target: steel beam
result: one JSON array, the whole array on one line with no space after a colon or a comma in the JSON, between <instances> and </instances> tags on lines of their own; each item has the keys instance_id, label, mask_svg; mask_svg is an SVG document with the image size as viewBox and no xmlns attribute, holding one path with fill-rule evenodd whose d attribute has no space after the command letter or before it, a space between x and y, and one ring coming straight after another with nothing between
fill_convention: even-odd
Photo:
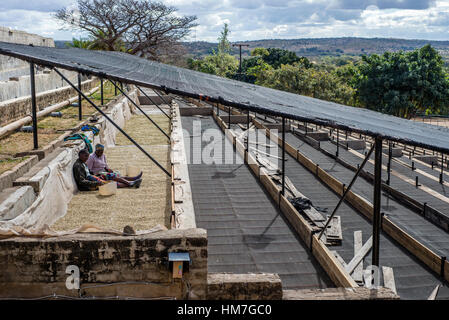
<instances>
[{"instance_id":1,"label":"steel beam","mask_svg":"<svg viewBox=\"0 0 449 320\"><path fill-rule=\"evenodd\" d=\"M162 132L168 139L170 142L170 137L163 129L159 127L156 122L151 119L140 107L137 103L132 100L125 92L114 83L113 84L114 86L140 111L146 118Z\"/></svg>"},{"instance_id":2,"label":"steel beam","mask_svg":"<svg viewBox=\"0 0 449 320\"><path fill-rule=\"evenodd\" d=\"M249 110L247 110L247 137L246 150L247 154L249 150L249 140L250 136L249 132L250 122L250 117Z\"/></svg>"},{"instance_id":3,"label":"steel beam","mask_svg":"<svg viewBox=\"0 0 449 320\"><path fill-rule=\"evenodd\" d=\"M355 174L347 188L345 190L342 196L334 209L332 213L326 222L318 238L318 239L322 239L321 238L329 224L332 219L345 199L347 194L348 194L363 168L368 161L374 149L374 145L373 145L366 156L361 165L358 165L358 168Z\"/></svg>"},{"instance_id":4,"label":"steel beam","mask_svg":"<svg viewBox=\"0 0 449 320\"><path fill-rule=\"evenodd\" d=\"M391 173L391 169L392 151L392 145L390 141L389 143L388 155L387 172L387 179L386 184L389 185L390 185Z\"/></svg>"},{"instance_id":5,"label":"steel beam","mask_svg":"<svg viewBox=\"0 0 449 320\"><path fill-rule=\"evenodd\" d=\"M285 154L285 117L282 117L282 195L285 195Z\"/></svg>"},{"instance_id":6,"label":"steel beam","mask_svg":"<svg viewBox=\"0 0 449 320\"><path fill-rule=\"evenodd\" d=\"M37 107L36 98L35 77L35 67L34 63L30 63L30 77L31 91L32 113L33 138L33 145L35 150L39 148L38 140L37 121Z\"/></svg>"},{"instance_id":7,"label":"steel beam","mask_svg":"<svg viewBox=\"0 0 449 320\"><path fill-rule=\"evenodd\" d=\"M79 111L78 113L78 117L81 122L82 118L82 101L81 94L78 93L78 107ZM82 91L81 80L81 75L82 74L78 73L78 88L81 92Z\"/></svg>"},{"instance_id":8,"label":"steel beam","mask_svg":"<svg viewBox=\"0 0 449 320\"><path fill-rule=\"evenodd\" d=\"M104 104L104 82L102 77L100 81L101 83L100 88L101 102L102 107Z\"/></svg>"},{"instance_id":9,"label":"steel beam","mask_svg":"<svg viewBox=\"0 0 449 320\"><path fill-rule=\"evenodd\" d=\"M152 90L161 98L159 99L163 100L169 107L171 111L172 107L171 104L167 102L163 96L164 95L159 94L159 92L155 89Z\"/></svg>"},{"instance_id":10,"label":"steel beam","mask_svg":"<svg viewBox=\"0 0 449 320\"><path fill-rule=\"evenodd\" d=\"M68 84L80 94L81 94L84 99L88 102L102 115L113 125L129 140L141 151L154 163L166 174L171 178L171 174L156 160L146 151L132 138L119 126L104 112L83 93L69 80L56 68L54 68L55 72L59 74Z\"/></svg>"},{"instance_id":11,"label":"steel beam","mask_svg":"<svg viewBox=\"0 0 449 320\"><path fill-rule=\"evenodd\" d=\"M339 130L337 127L337 144L336 157L339 157Z\"/></svg>"},{"instance_id":12,"label":"steel beam","mask_svg":"<svg viewBox=\"0 0 449 320\"><path fill-rule=\"evenodd\" d=\"M372 265L379 267L379 248L380 240L381 218L381 186L382 182L381 178L382 170L382 137L377 136L374 143L375 147L375 153L374 176L374 184L373 207L373 242L372 261Z\"/></svg>"}]
</instances>

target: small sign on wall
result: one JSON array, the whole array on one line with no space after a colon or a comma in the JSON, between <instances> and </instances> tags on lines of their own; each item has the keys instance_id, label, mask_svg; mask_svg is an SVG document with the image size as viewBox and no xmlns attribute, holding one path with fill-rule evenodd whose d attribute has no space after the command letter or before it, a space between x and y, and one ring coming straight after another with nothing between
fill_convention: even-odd
<instances>
[{"instance_id":1,"label":"small sign on wall","mask_svg":"<svg viewBox=\"0 0 449 320\"><path fill-rule=\"evenodd\" d=\"M173 264L173 278L182 278L183 268L183 261L174 261Z\"/></svg>"},{"instance_id":2,"label":"small sign on wall","mask_svg":"<svg viewBox=\"0 0 449 320\"><path fill-rule=\"evenodd\" d=\"M172 264L172 274L173 278L182 278L183 276L184 267L184 263L188 263L187 264L191 262L189 253L187 252L173 253L169 253L169 260Z\"/></svg>"}]
</instances>

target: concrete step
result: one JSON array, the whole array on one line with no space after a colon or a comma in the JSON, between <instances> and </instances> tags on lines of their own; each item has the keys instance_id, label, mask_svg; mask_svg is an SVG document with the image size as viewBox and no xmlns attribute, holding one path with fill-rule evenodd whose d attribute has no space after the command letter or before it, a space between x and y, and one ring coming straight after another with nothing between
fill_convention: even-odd
<instances>
[{"instance_id":1,"label":"concrete step","mask_svg":"<svg viewBox=\"0 0 449 320\"><path fill-rule=\"evenodd\" d=\"M47 155L44 159L40 161L34 166L24 175L20 178L13 182L13 186L31 186L37 194L40 192L47 179L50 172L47 166L54 160L59 156L64 149L62 148L56 148L54 151Z\"/></svg>"},{"instance_id":2,"label":"concrete step","mask_svg":"<svg viewBox=\"0 0 449 320\"><path fill-rule=\"evenodd\" d=\"M0 194L0 220L9 220L15 218L21 214L34 202L36 198L36 194L31 186L25 186L21 187L15 187L4 189Z\"/></svg>"}]
</instances>

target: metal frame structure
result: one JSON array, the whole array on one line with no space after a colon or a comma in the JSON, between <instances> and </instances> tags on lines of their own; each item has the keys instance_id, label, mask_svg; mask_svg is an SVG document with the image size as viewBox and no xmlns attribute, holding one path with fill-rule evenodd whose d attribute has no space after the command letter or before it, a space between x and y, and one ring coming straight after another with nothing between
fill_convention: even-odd
<instances>
[{"instance_id":1,"label":"metal frame structure","mask_svg":"<svg viewBox=\"0 0 449 320\"><path fill-rule=\"evenodd\" d=\"M33 138L33 146L36 151L39 147L38 141L37 120L37 105L36 98L35 77L35 65L32 61L30 64L30 76L31 92L32 112L32 116Z\"/></svg>"},{"instance_id":2,"label":"metal frame structure","mask_svg":"<svg viewBox=\"0 0 449 320\"><path fill-rule=\"evenodd\" d=\"M449 149L445 145L432 143L422 140L410 139L407 135L397 136L388 133L376 132L342 123L336 123L326 118L309 117L305 115L289 114L281 110L272 110L251 105L244 102L226 100L221 97L208 96L190 90L173 88L168 88L161 84L147 82L142 79L104 73L104 71L96 69L90 66L74 65L74 62L69 63L58 61L58 57L51 60L32 55L26 52L9 50L7 46L0 49L0 53L20 59L27 60L30 64L31 76L34 136L35 148L38 148L37 137L37 125L34 76L34 63L55 69L58 74L65 80L83 97L134 144L169 176L172 175L164 168L119 127L97 106L55 68L58 67L100 77L102 84L102 95L101 99L103 105L103 79L119 81L123 92L122 80L135 85L151 88L160 96L157 90L162 90L166 93L177 94L186 97L203 99L212 102L216 102L228 107L228 127L230 128L231 107L233 107L265 114L282 117L283 127L283 165L283 192L284 194L285 144L285 117L305 122L305 129L307 134L307 123L326 126L337 129L337 158L339 146L339 129L359 133L367 134L375 138L375 142L366 156L364 162L359 168L350 185L345 191L336 208L340 206L355 180L374 149L375 153L374 187L373 204L374 208L373 221L373 265L379 265L379 241L381 226L381 196L382 144L383 139L420 147L447 153ZM442 183L443 167L439 176Z\"/></svg>"},{"instance_id":3,"label":"metal frame structure","mask_svg":"<svg viewBox=\"0 0 449 320\"><path fill-rule=\"evenodd\" d=\"M170 119L172 118L167 114L165 112L152 98L148 95L138 86L136 86L139 91L144 94L144 96L148 98L150 101L152 103L165 115ZM155 91L154 89L153 91Z\"/></svg>"},{"instance_id":4,"label":"metal frame structure","mask_svg":"<svg viewBox=\"0 0 449 320\"><path fill-rule=\"evenodd\" d=\"M82 101L81 94L78 93L78 110L79 108L78 116L78 120L81 121L82 119ZM82 90L81 79L81 75L82 74L78 73L78 87L81 92Z\"/></svg>"},{"instance_id":5,"label":"metal frame structure","mask_svg":"<svg viewBox=\"0 0 449 320\"><path fill-rule=\"evenodd\" d=\"M104 104L104 82L102 77L100 80L100 88L101 102L101 106L105 105Z\"/></svg>"},{"instance_id":6,"label":"metal frame structure","mask_svg":"<svg viewBox=\"0 0 449 320\"><path fill-rule=\"evenodd\" d=\"M111 81L115 87L116 88L141 112L151 123L157 127L168 139L170 142L170 136L153 120L147 115L143 109L139 107L137 103L136 103L120 88L113 82Z\"/></svg>"},{"instance_id":7,"label":"metal frame structure","mask_svg":"<svg viewBox=\"0 0 449 320\"><path fill-rule=\"evenodd\" d=\"M348 194L358 177L360 173L363 169L365 165L368 161L374 149L374 145L373 145L366 156L365 157L362 163L358 168L350 183L346 189L345 190L342 196L334 209L332 213L327 220L321 232L318 237L318 239L322 239L321 238L329 224L332 219L345 199L347 194Z\"/></svg>"},{"instance_id":8,"label":"metal frame structure","mask_svg":"<svg viewBox=\"0 0 449 320\"><path fill-rule=\"evenodd\" d=\"M286 162L285 155L285 117L282 117L282 194L284 197L285 193L285 160Z\"/></svg>"},{"instance_id":9,"label":"metal frame structure","mask_svg":"<svg viewBox=\"0 0 449 320\"><path fill-rule=\"evenodd\" d=\"M379 267L379 249L380 241L381 219L381 215L380 211L381 207L381 186L382 182L381 178L382 164L382 137L377 136L374 143L375 153L374 176L374 184L373 207L373 218L372 222L373 230L372 265Z\"/></svg>"},{"instance_id":10,"label":"metal frame structure","mask_svg":"<svg viewBox=\"0 0 449 320\"><path fill-rule=\"evenodd\" d=\"M80 94L81 94L83 98L87 101L101 114L112 124L129 140L141 151L154 163L166 174L171 178L171 174L155 159L146 151L132 138L110 118L105 113L80 90L69 80L56 68L53 68L57 74L61 76L68 84Z\"/></svg>"}]
</instances>

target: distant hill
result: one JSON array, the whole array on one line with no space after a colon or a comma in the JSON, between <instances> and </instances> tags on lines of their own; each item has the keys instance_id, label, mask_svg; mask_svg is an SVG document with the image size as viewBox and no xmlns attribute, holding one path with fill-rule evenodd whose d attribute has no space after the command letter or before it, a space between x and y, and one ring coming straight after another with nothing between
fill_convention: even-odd
<instances>
[{"instance_id":1,"label":"distant hill","mask_svg":"<svg viewBox=\"0 0 449 320\"><path fill-rule=\"evenodd\" d=\"M71 40L62 40L64 41L58 40L53 41L55 42L55 47L58 48L64 48L68 47L66 45L67 42L71 42Z\"/></svg>"},{"instance_id":2,"label":"distant hill","mask_svg":"<svg viewBox=\"0 0 449 320\"><path fill-rule=\"evenodd\" d=\"M243 47L242 52L244 56L249 55L251 50L257 47L274 48L280 48L295 52L299 56L313 57L338 56L344 55L355 56L376 53L380 54L386 51L400 51L398 50L410 51L422 47L427 44L431 44L436 49L447 59L449 59L449 41L408 40L404 39L380 38L364 38L347 37L343 38L286 39L275 39L248 41L237 42L246 44L250 47ZM217 49L217 43L198 41L196 42L182 42L187 50L188 55L197 58L211 54L213 49ZM55 41L55 46L59 48L65 48L68 41ZM232 53L238 55L238 48L235 46Z\"/></svg>"},{"instance_id":3,"label":"distant hill","mask_svg":"<svg viewBox=\"0 0 449 320\"><path fill-rule=\"evenodd\" d=\"M296 53L300 56L312 57L323 56L332 56L349 55L358 56L363 54L382 53L386 51L400 51L398 50L410 51L422 47L427 44L431 44L436 49L444 56L449 56L449 41L408 40L404 39L372 38L364 38L346 37L344 38L326 38L304 39L276 39L249 41L243 41L238 43L248 44L249 48L242 47L242 53L249 55L250 50L259 47L269 48L269 47L285 49ZM203 42L186 42L182 44L187 48L189 54L197 58L206 55L211 54L213 49L217 49L217 43ZM238 48L234 46L233 53L238 54Z\"/></svg>"}]
</instances>

